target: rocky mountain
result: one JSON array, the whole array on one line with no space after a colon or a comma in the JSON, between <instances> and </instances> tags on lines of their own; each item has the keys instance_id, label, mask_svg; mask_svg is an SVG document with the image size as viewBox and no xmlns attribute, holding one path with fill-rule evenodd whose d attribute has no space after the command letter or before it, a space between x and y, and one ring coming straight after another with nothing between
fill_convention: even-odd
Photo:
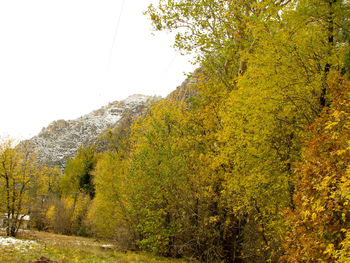
<instances>
[{"instance_id":1,"label":"rocky mountain","mask_svg":"<svg viewBox=\"0 0 350 263\"><path fill-rule=\"evenodd\" d=\"M91 145L99 136L102 132L111 128L115 128L122 122L124 118L136 117L141 114L142 110L148 106L151 103L160 99L159 97L154 97L142 95L132 95L124 100L112 102L105 106L88 114L82 116L74 120L58 120L53 122L47 127L42 129L42 131L36 136L30 139L33 143L37 151L37 156L38 160L47 165L52 166L58 165L62 169L64 169L67 159L74 157L79 147L83 145Z\"/></svg>"},{"instance_id":2,"label":"rocky mountain","mask_svg":"<svg viewBox=\"0 0 350 263\"><path fill-rule=\"evenodd\" d=\"M97 110L93 111L74 120L58 120L53 122L47 127L43 128L39 134L30 139L34 146L37 152L37 159L45 165L52 166L58 165L63 170L68 159L74 157L79 147L90 145L97 141L100 135L107 130L111 129L120 134L127 133L134 119L144 113L146 108L153 102L161 100L161 97L140 95L133 95L121 101L115 101ZM198 69L175 90L166 97L166 100L187 101L191 97L196 95L197 91L196 84L202 79L202 70Z\"/></svg>"},{"instance_id":3,"label":"rocky mountain","mask_svg":"<svg viewBox=\"0 0 350 263\"><path fill-rule=\"evenodd\" d=\"M184 81L183 81L181 85L177 87L174 91L169 94L166 99L184 102L188 102L188 100L192 97L197 95L198 93L197 87L197 83L201 82L201 81L203 77L203 72L201 68L198 68L193 72L191 76L190 76Z\"/></svg>"}]
</instances>

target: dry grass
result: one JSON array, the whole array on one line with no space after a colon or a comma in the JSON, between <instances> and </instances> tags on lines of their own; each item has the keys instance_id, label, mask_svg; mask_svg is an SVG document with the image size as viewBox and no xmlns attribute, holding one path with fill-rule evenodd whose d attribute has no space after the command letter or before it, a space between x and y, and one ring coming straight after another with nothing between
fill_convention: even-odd
<instances>
[{"instance_id":1,"label":"dry grass","mask_svg":"<svg viewBox=\"0 0 350 263\"><path fill-rule=\"evenodd\" d=\"M34 231L21 231L18 236L19 239L33 240L40 244L40 245L24 251L9 247L0 247L0 262L34 262L43 256L60 263L79 262L90 262L94 263L107 262L116 262L125 263L129 262L160 263L173 263L194 262L189 260L180 260L157 257L146 253L127 251L122 251L116 246L107 241L93 239L89 238L70 236L60 235L51 233Z\"/></svg>"},{"instance_id":2,"label":"dry grass","mask_svg":"<svg viewBox=\"0 0 350 263\"><path fill-rule=\"evenodd\" d=\"M100 249L104 250L108 249L113 250L118 250L118 247L109 241L97 240L92 238L88 238L75 236L69 236L51 233L47 232L31 231L21 231L18 236L18 238L37 241L42 244L49 246L54 246L66 248L66 247L80 249L90 251L93 249Z\"/></svg>"}]
</instances>

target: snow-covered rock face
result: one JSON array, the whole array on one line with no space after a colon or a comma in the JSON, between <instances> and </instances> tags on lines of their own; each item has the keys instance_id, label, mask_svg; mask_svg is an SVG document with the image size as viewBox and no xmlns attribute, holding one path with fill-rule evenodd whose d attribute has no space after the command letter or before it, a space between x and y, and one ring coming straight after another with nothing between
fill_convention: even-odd
<instances>
[{"instance_id":1,"label":"snow-covered rock face","mask_svg":"<svg viewBox=\"0 0 350 263\"><path fill-rule=\"evenodd\" d=\"M122 101L117 101L110 103L106 106L73 120L58 120L53 122L47 127L42 129L42 131L36 136L31 139L34 144L37 151L37 159L49 166L58 165L63 169L68 158L74 157L79 147L83 145L89 145L93 143L102 132L109 128L116 127L126 113L131 114L135 116L139 115L143 108L152 102L161 99L158 97L153 97L142 95L132 95Z\"/></svg>"}]
</instances>

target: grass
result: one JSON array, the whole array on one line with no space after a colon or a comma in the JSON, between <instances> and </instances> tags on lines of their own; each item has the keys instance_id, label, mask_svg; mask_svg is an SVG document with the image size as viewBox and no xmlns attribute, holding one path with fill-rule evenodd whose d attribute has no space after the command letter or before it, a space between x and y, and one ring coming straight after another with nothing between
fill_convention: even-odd
<instances>
[{"instance_id":1,"label":"grass","mask_svg":"<svg viewBox=\"0 0 350 263\"><path fill-rule=\"evenodd\" d=\"M43 232L29 231L23 231L17 236L21 239L32 240L37 242L38 244L27 248L23 247L21 248L9 246L8 247L0 245L0 262L8 262L21 263L34 262L43 256L59 263L68 263L72 262L76 263L85 262L93 263L108 262L122 263L135 262L153 263L157 262L162 263L177 263L194 262L189 260L183 260L164 258L141 252L123 251L114 246L107 246L108 242L99 241L91 238L87 238L67 236Z\"/></svg>"}]
</instances>

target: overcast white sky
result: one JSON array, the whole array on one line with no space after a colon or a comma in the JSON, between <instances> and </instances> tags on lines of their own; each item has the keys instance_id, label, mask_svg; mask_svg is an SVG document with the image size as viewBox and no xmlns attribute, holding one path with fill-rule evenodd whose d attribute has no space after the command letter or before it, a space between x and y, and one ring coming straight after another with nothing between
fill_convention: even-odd
<instances>
[{"instance_id":1,"label":"overcast white sky","mask_svg":"<svg viewBox=\"0 0 350 263\"><path fill-rule=\"evenodd\" d=\"M0 0L0 136L9 135L16 138L28 138L40 132L41 128L58 119L73 119L116 100L121 100L132 94L158 95L165 96L181 84L185 77L183 72L191 72L195 68L188 62L189 58L182 57L172 48L173 36L164 32L152 34L151 22L142 13L151 2L157 2L157 0L123 0L109 0Z\"/></svg>"}]
</instances>

